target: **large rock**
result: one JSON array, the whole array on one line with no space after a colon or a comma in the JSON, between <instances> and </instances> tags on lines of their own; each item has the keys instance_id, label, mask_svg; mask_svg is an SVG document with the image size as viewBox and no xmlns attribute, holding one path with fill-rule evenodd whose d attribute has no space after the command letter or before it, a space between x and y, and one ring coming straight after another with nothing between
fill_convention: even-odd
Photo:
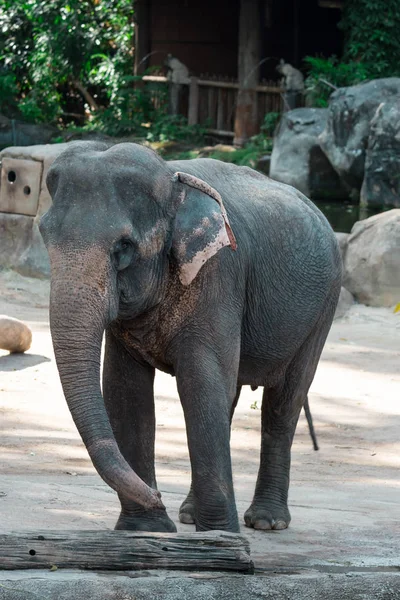
<instances>
[{"instance_id":1,"label":"large rock","mask_svg":"<svg viewBox=\"0 0 400 600\"><path fill-rule=\"evenodd\" d=\"M0 149L10 146L29 146L39 144L48 144L58 133L57 128L44 124L34 124L24 123L14 119L9 119L3 115L0 115Z\"/></svg>"},{"instance_id":2,"label":"large rock","mask_svg":"<svg viewBox=\"0 0 400 600\"><path fill-rule=\"evenodd\" d=\"M353 197L358 197L363 182L367 143L370 132L371 122L379 105L383 102L398 101L400 93L400 78L387 78L372 81L355 86L339 89L332 94L330 98L326 128L319 137L320 145L330 162Z\"/></svg>"},{"instance_id":3,"label":"large rock","mask_svg":"<svg viewBox=\"0 0 400 600\"><path fill-rule=\"evenodd\" d=\"M400 99L396 97L395 101L380 104L371 123L368 147L366 152L365 173L361 191L360 203L364 206L381 206L400 207Z\"/></svg>"},{"instance_id":4,"label":"large rock","mask_svg":"<svg viewBox=\"0 0 400 600\"><path fill-rule=\"evenodd\" d=\"M394 209L358 222L354 225L348 240L344 266L344 279L343 284L356 298L359 302L373 306L392 306L400 302L400 209Z\"/></svg>"},{"instance_id":5,"label":"large rock","mask_svg":"<svg viewBox=\"0 0 400 600\"><path fill-rule=\"evenodd\" d=\"M338 176L321 150L318 139L327 122L327 109L299 108L284 114L278 127L274 142L270 168L270 177L276 180L293 186L311 198L345 198L347 194L341 184Z\"/></svg>"},{"instance_id":6,"label":"large rock","mask_svg":"<svg viewBox=\"0 0 400 600\"><path fill-rule=\"evenodd\" d=\"M343 264L344 263L346 251L347 249L348 239L350 234L341 232L335 232L336 238L338 242L341 255L342 259Z\"/></svg>"},{"instance_id":7,"label":"large rock","mask_svg":"<svg viewBox=\"0 0 400 600\"><path fill-rule=\"evenodd\" d=\"M48 255L38 228L38 223L41 216L51 206L51 198L46 185L46 178L48 169L57 156L66 148L68 144L54 144L52 145L39 145L28 147L13 147L4 149L0 154L0 160L2 164L0 198L0 266L12 268L27 276L36 277L48 277L50 272Z\"/></svg>"}]
</instances>

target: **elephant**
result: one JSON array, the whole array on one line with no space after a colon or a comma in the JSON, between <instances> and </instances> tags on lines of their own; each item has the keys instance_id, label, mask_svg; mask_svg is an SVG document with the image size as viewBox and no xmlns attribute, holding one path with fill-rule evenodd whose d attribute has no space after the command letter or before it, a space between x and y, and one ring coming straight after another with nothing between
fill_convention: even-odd
<instances>
[{"instance_id":1,"label":"elephant","mask_svg":"<svg viewBox=\"0 0 400 600\"><path fill-rule=\"evenodd\" d=\"M51 264L50 327L58 371L67 404L91 459L101 478L118 493L121 509L115 529L163 532L176 530L157 489L154 460L155 417L153 385L156 368L175 376L185 419L192 475L190 491L180 510L179 521L195 524L197 531L215 530L240 531L232 477L230 446L231 419L243 385L263 386L260 466L253 499L244 516L246 526L262 530L287 528L291 519L288 504L291 446L300 411L305 403L333 317L341 288L341 257L334 234L327 220L311 201L293 187L276 182L250 168L208 159L166 161L147 146L130 143L74 142L53 162L46 179L53 203L39 224ZM105 341L102 386L100 372L103 334Z\"/></svg>"}]
</instances>

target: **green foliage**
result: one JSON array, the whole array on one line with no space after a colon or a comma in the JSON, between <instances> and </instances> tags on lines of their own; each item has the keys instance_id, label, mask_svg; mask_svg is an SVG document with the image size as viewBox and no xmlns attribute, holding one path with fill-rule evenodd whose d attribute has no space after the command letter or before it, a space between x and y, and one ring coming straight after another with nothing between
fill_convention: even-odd
<instances>
[{"instance_id":1,"label":"green foliage","mask_svg":"<svg viewBox=\"0 0 400 600\"><path fill-rule=\"evenodd\" d=\"M233 152L225 152L217 150L209 155L208 157L241 166L248 166L252 168L255 168L260 157L266 150L261 148L260 145L253 141L252 140L249 144L242 148L238 149Z\"/></svg>"},{"instance_id":2,"label":"green foliage","mask_svg":"<svg viewBox=\"0 0 400 600\"><path fill-rule=\"evenodd\" d=\"M307 104L312 106L323 107L327 106L330 95L335 87L351 86L366 80L384 77L400 76L400 37L397 33L400 29L400 7L399 0L345 0L343 18L339 25L345 36L344 52L341 60L334 56L327 58L309 56L304 59L308 69L308 76L305 82Z\"/></svg>"},{"instance_id":3,"label":"green foliage","mask_svg":"<svg viewBox=\"0 0 400 600\"><path fill-rule=\"evenodd\" d=\"M261 128L262 133L267 137L271 137L274 135L276 127L277 126L281 116L281 113L275 112L270 112L265 115L263 124Z\"/></svg>"},{"instance_id":4,"label":"green foliage","mask_svg":"<svg viewBox=\"0 0 400 600\"><path fill-rule=\"evenodd\" d=\"M164 116L167 108L167 90L165 86L154 84L133 88L133 84L138 78L131 76L125 76L120 83L120 87L114 92L110 92L110 99L108 107L97 112L85 128L98 130L112 136L132 134L145 138L149 137L149 127L155 120ZM157 105L153 102L155 93L157 97Z\"/></svg>"},{"instance_id":5,"label":"green foliage","mask_svg":"<svg viewBox=\"0 0 400 600\"><path fill-rule=\"evenodd\" d=\"M345 45L344 58L345 62L354 61L363 63L369 79L384 77L400 76L400 9L399 0L347 0L344 4L344 12L340 26L345 36Z\"/></svg>"},{"instance_id":6,"label":"green foliage","mask_svg":"<svg viewBox=\"0 0 400 600\"><path fill-rule=\"evenodd\" d=\"M181 115L170 115L164 114L155 119L146 137L150 142L161 141L183 141L195 143L203 141L205 133L205 129L198 125L194 126L189 126L187 123L187 119Z\"/></svg>"},{"instance_id":7,"label":"green foliage","mask_svg":"<svg viewBox=\"0 0 400 600\"><path fill-rule=\"evenodd\" d=\"M62 0L0 0L0 44L3 67L0 79L12 76L16 86L7 88L7 102L10 107L18 105L22 115L26 120L43 121L55 121L64 113L69 102L82 108L83 104L93 104L88 110L93 110L95 104L107 107L114 101L123 79L133 71L133 51L132 47L133 25L132 0L71 0L67 3ZM94 102L88 102L89 95ZM82 89L89 94L82 94Z\"/></svg>"},{"instance_id":8,"label":"green foliage","mask_svg":"<svg viewBox=\"0 0 400 600\"><path fill-rule=\"evenodd\" d=\"M18 89L15 75L12 73L8 73L0 70L0 113L6 113L8 116L13 117L17 110L16 98L18 93Z\"/></svg>"},{"instance_id":9,"label":"green foliage","mask_svg":"<svg viewBox=\"0 0 400 600\"><path fill-rule=\"evenodd\" d=\"M304 60L308 68L308 75L305 81L305 92L308 106L325 107L328 105L329 97L336 87L342 87L354 85L368 78L367 70L364 63L352 61L348 62L342 62L335 56L326 59L321 57L315 57L307 56Z\"/></svg>"}]
</instances>

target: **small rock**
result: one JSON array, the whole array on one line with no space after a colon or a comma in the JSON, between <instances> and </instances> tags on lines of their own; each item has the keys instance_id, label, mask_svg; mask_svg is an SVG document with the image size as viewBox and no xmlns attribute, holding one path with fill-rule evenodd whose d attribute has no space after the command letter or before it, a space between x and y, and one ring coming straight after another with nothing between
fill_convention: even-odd
<instances>
[{"instance_id":1,"label":"small rock","mask_svg":"<svg viewBox=\"0 0 400 600\"><path fill-rule=\"evenodd\" d=\"M14 318L3 315L0 315L0 348L8 351L11 353L21 353L26 351L30 348L32 340L32 333L29 327L19 320Z\"/></svg>"}]
</instances>

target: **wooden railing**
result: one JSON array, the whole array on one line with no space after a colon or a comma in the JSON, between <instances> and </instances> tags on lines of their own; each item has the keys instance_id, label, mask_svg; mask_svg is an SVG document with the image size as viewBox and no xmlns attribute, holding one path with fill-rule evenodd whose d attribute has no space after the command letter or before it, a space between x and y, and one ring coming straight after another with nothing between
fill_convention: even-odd
<instances>
[{"instance_id":1,"label":"wooden railing","mask_svg":"<svg viewBox=\"0 0 400 600\"><path fill-rule=\"evenodd\" d=\"M190 125L203 125L209 132L228 137L233 137L234 131L235 110L239 86L236 80L212 76L203 75L199 77L191 77L189 82L180 84L183 90L179 104L179 112L187 117ZM270 112L283 112L283 98L284 90L276 85L276 82L263 80L256 88L257 96L257 117L259 128L263 124L265 115ZM143 81L167 84L168 80L165 76L143 76Z\"/></svg>"}]
</instances>

